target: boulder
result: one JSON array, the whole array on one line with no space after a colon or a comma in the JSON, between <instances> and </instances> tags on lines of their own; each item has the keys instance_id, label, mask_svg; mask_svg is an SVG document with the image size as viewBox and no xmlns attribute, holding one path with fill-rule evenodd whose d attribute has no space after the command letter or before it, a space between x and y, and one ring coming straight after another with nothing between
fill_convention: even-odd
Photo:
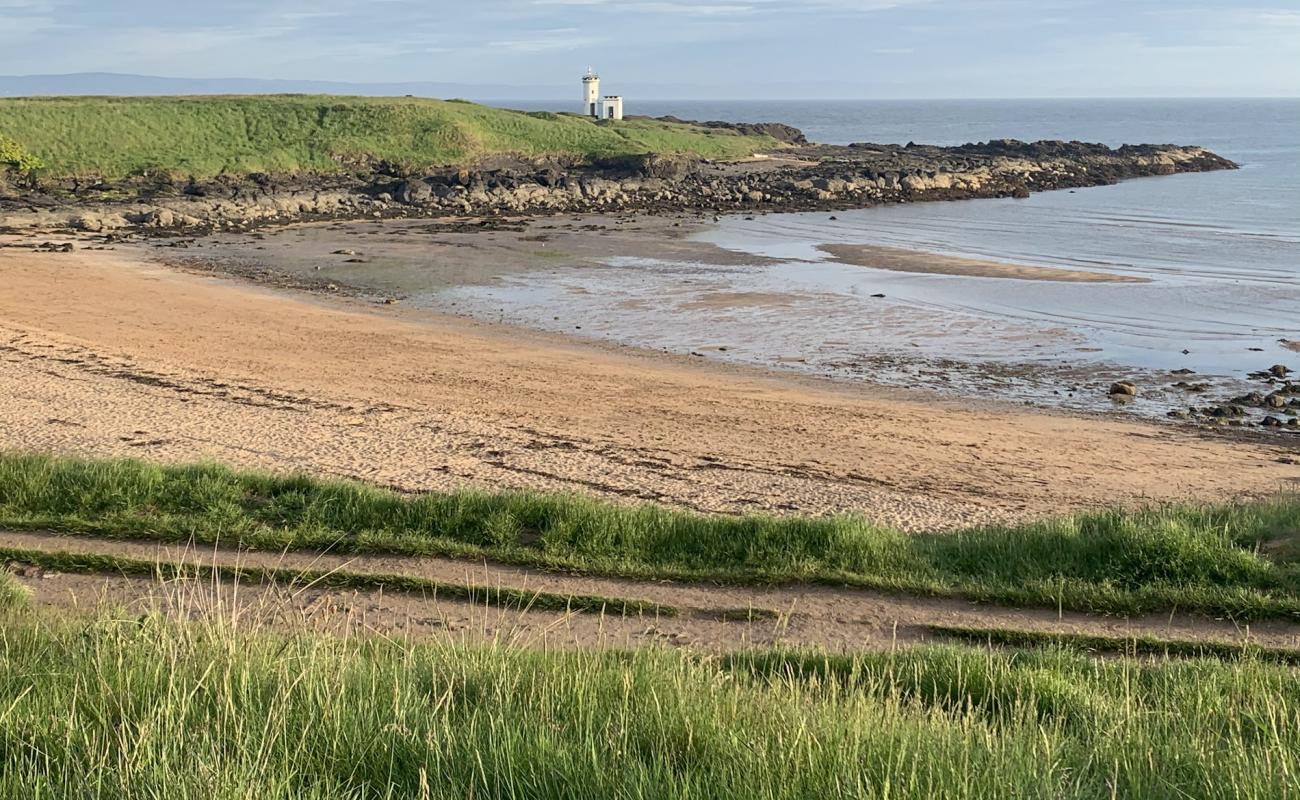
<instances>
[{"instance_id":1,"label":"boulder","mask_svg":"<svg viewBox=\"0 0 1300 800\"><path fill-rule=\"evenodd\" d=\"M430 202L434 197L434 191L430 185L422 180L407 180L400 183L393 194L394 198L403 204L412 205L421 205Z\"/></svg>"}]
</instances>

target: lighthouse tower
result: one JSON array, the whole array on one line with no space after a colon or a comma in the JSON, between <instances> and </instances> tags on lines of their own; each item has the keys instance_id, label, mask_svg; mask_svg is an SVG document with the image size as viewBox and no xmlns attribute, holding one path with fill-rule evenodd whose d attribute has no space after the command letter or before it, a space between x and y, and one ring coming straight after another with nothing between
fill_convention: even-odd
<instances>
[{"instance_id":1,"label":"lighthouse tower","mask_svg":"<svg viewBox=\"0 0 1300 800\"><path fill-rule=\"evenodd\" d=\"M583 78L584 102L584 114L591 117L600 117L600 77L589 67L586 74Z\"/></svg>"}]
</instances>

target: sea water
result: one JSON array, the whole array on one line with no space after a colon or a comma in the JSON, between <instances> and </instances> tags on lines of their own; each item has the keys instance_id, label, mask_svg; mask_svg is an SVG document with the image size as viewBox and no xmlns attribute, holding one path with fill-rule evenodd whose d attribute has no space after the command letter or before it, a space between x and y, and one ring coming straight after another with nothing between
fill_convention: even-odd
<instances>
[{"instance_id":1,"label":"sea water","mask_svg":"<svg viewBox=\"0 0 1300 800\"><path fill-rule=\"evenodd\" d=\"M612 258L602 265L517 275L496 286L470 288L457 295L459 309L485 308L506 319L547 328L555 309L582 307L585 334L683 352L717 344L728 359L804 368L899 383L915 383L919 371L880 367L905 361L976 375L1016 364L1103 367L1111 372L1184 369L1234 379L1281 361L1300 368L1300 355L1284 345L1300 338L1300 100L1052 100L1042 101L723 102L629 102L629 113L740 121L780 121L802 128L812 141L953 144L1003 138L1202 145L1241 164L1240 170L1130 180L1116 186L1038 193L1026 199L994 199L897 205L842 212L730 216L698 237L735 251L778 259L776 264L730 267ZM831 262L816 248L827 243L875 244L985 259L1137 276L1145 283L1068 283L891 272ZM775 304L725 303L726 296L784 298Z\"/></svg>"}]
</instances>

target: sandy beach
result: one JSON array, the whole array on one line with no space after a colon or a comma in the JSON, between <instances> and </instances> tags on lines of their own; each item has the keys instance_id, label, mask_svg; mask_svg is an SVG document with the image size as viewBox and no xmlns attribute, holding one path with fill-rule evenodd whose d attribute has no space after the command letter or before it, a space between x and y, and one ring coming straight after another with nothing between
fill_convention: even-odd
<instances>
[{"instance_id":1,"label":"sandy beach","mask_svg":"<svg viewBox=\"0 0 1300 800\"><path fill-rule=\"evenodd\" d=\"M227 464L357 478L412 491L468 486L578 492L629 501L652 500L709 512L858 512L910 530L950 528L1100 507L1260 496L1295 487L1300 471L1288 458L1288 441L1234 441L1156 425L1040 412L1011 405L944 401L920 394L844 384L591 343L368 300L292 293L174 269L128 249L46 254L6 247L0 257L0 447L175 462L210 458Z\"/></svg>"}]
</instances>

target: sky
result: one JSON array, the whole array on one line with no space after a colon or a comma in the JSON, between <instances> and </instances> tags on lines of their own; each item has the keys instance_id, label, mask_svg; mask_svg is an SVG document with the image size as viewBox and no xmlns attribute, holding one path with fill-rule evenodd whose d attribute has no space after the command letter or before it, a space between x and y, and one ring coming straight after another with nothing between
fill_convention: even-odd
<instances>
[{"instance_id":1,"label":"sky","mask_svg":"<svg viewBox=\"0 0 1300 800\"><path fill-rule=\"evenodd\" d=\"M575 93L576 80L589 64L598 67L607 91L650 98L943 98L1178 96L1300 96L1300 0L865 0L306 0L0 0L0 75L112 72L194 78L242 77L382 83L423 81L541 87L556 98Z\"/></svg>"}]
</instances>

